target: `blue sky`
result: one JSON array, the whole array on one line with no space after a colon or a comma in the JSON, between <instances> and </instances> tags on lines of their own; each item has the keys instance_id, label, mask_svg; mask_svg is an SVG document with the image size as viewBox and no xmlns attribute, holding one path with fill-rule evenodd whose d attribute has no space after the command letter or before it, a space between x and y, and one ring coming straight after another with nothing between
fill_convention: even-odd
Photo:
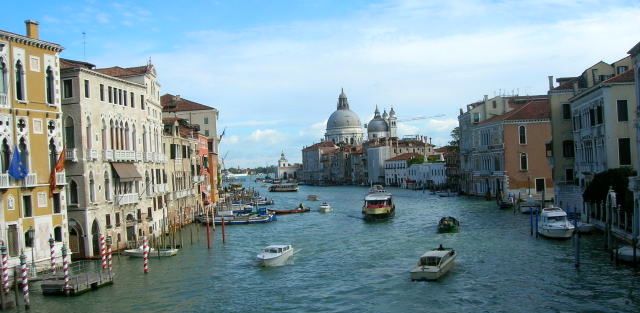
<instances>
[{"instance_id":1,"label":"blue sky","mask_svg":"<svg viewBox=\"0 0 640 313\"><path fill-rule=\"evenodd\" d=\"M435 144L446 144L460 108L487 95L492 96L498 93L538 94L547 92L547 76L573 76L600 60L612 62L626 56L626 51L640 40L640 4L636 1L562 1L552 0L484 1L475 0L443 1L387 0L239 1L28 1L13 1L3 4L3 11L23 13L3 16L0 29L24 34L24 19L39 21L41 38L65 46L62 57L89 61L100 67L143 65L150 58L157 68L163 90L220 109L219 129L228 127L221 148L227 166L253 166L275 164L283 150L291 161L301 161L301 147L320 141L327 118L335 109L340 88L344 88L352 108L364 124L371 118L376 105L387 109L393 105L400 119L422 116L444 116L398 124L401 135L418 134L432 137ZM86 46L81 33L86 32Z\"/></svg>"}]
</instances>

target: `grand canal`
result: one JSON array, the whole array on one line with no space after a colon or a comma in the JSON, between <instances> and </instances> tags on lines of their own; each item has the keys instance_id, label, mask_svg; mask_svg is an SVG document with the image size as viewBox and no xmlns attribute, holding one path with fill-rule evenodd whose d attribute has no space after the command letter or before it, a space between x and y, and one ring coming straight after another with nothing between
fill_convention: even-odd
<instances>
[{"instance_id":1,"label":"grand canal","mask_svg":"<svg viewBox=\"0 0 640 313\"><path fill-rule=\"evenodd\" d=\"M389 222L367 223L360 219L361 200L368 189L361 187L318 187L302 186L299 193L270 194L278 208L291 208L302 201L316 210L303 215L283 216L271 224L227 227L227 243L223 246L219 227L216 231L214 247L207 251L204 228L187 228L183 234L184 247L176 257L150 260L150 274L142 275L142 259L114 258L115 284L75 298L42 297L35 289L32 293L32 312L396 312L636 312L640 307L640 274L629 267L612 265L602 249L603 243L600 235L585 236L581 242L582 254L580 271L574 269L574 250L571 241L552 241L529 236L529 216L495 209L495 203L461 197L443 198L416 191L392 189L397 207L396 217ZM422 253L440 244L457 249L459 255L454 270L438 282L410 282L409 271ZM291 265L266 269L255 266L254 259L260 248L273 243L291 243L299 251ZM436 234L438 218L446 215L457 216L461 222L461 231L456 234ZM307 194L316 194L334 207L333 213L317 213L318 202L306 202ZM262 194L267 193L265 188L255 185ZM191 232L195 238L191 245Z\"/></svg>"}]
</instances>

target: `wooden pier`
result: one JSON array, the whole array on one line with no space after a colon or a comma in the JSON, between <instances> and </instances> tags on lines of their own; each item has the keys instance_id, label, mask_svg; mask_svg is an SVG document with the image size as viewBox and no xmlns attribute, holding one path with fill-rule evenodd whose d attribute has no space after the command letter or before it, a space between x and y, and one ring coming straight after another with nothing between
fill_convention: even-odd
<instances>
[{"instance_id":1,"label":"wooden pier","mask_svg":"<svg viewBox=\"0 0 640 313\"><path fill-rule=\"evenodd\" d=\"M50 274L42 280L41 287L43 295L51 295L74 296L82 294L86 292L94 290L104 286L112 285L114 275L108 270L102 270L99 262L93 261L82 261L72 263L70 267L69 282L68 287L65 291L65 285L63 273Z\"/></svg>"}]
</instances>

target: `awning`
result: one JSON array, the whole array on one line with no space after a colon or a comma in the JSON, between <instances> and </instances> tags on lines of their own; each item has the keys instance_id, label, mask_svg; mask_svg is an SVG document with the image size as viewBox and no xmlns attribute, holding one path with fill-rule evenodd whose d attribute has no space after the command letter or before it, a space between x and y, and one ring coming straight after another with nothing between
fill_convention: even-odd
<instances>
[{"instance_id":1,"label":"awning","mask_svg":"<svg viewBox=\"0 0 640 313\"><path fill-rule=\"evenodd\" d=\"M135 165L127 163L111 163L115 171L121 182L130 182L136 180L141 180L142 178L141 174L136 169Z\"/></svg>"}]
</instances>

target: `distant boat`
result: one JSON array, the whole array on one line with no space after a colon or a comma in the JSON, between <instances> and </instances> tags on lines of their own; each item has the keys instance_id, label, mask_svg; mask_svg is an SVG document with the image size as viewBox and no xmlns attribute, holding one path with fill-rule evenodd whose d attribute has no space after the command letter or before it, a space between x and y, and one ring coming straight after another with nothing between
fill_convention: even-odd
<instances>
[{"instance_id":1,"label":"distant boat","mask_svg":"<svg viewBox=\"0 0 640 313\"><path fill-rule=\"evenodd\" d=\"M455 250L448 248L443 248L441 244L440 247L426 252L421 256L416 266L411 271L411 280L415 281L418 280L436 280L444 275L453 267L456 254Z\"/></svg>"},{"instance_id":2,"label":"distant boat","mask_svg":"<svg viewBox=\"0 0 640 313\"><path fill-rule=\"evenodd\" d=\"M294 255L294 248L290 245L271 245L264 248L256 257L257 261L260 266L281 266L286 264L290 257Z\"/></svg>"},{"instance_id":3,"label":"distant boat","mask_svg":"<svg viewBox=\"0 0 640 313\"><path fill-rule=\"evenodd\" d=\"M284 210L270 209L268 211L274 214L279 215L291 214L302 213L306 213L311 211L311 209L301 204L299 206L293 209Z\"/></svg>"},{"instance_id":4,"label":"distant boat","mask_svg":"<svg viewBox=\"0 0 640 313\"><path fill-rule=\"evenodd\" d=\"M312 195L308 195L307 198L307 200L312 201L318 201L318 196L316 195L310 194Z\"/></svg>"},{"instance_id":5,"label":"distant boat","mask_svg":"<svg viewBox=\"0 0 640 313\"><path fill-rule=\"evenodd\" d=\"M519 209L522 214L530 214L539 211L541 204L540 202L535 200L530 196L529 195L528 199L523 202L520 202L518 205Z\"/></svg>"},{"instance_id":6,"label":"distant boat","mask_svg":"<svg viewBox=\"0 0 640 313\"><path fill-rule=\"evenodd\" d=\"M332 211L332 207L326 202L323 202L319 207L319 211L322 213L326 213Z\"/></svg>"},{"instance_id":7,"label":"distant boat","mask_svg":"<svg viewBox=\"0 0 640 313\"><path fill-rule=\"evenodd\" d=\"M449 216L448 216L441 218L438 225L438 232L443 233L459 232L459 221L453 217Z\"/></svg>"},{"instance_id":8,"label":"distant boat","mask_svg":"<svg viewBox=\"0 0 640 313\"><path fill-rule=\"evenodd\" d=\"M148 247L148 257L165 257L174 256L178 254L179 249L160 249L159 252L154 248ZM140 258L144 257L144 251L142 246L135 249L128 249L123 251L123 255L129 256L131 257Z\"/></svg>"},{"instance_id":9,"label":"distant boat","mask_svg":"<svg viewBox=\"0 0 640 313\"><path fill-rule=\"evenodd\" d=\"M374 185L364 199L364 203L362 209L362 213L364 216L365 220L375 220L386 219L395 216L395 204L393 203L392 194L385 191L381 185Z\"/></svg>"},{"instance_id":10,"label":"distant boat","mask_svg":"<svg viewBox=\"0 0 640 313\"><path fill-rule=\"evenodd\" d=\"M297 192L299 189L298 184L294 183L283 183L281 184L274 184L270 186L268 190L271 192Z\"/></svg>"},{"instance_id":11,"label":"distant boat","mask_svg":"<svg viewBox=\"0 0 640 313\"><path fill-rule=\"evenodd\" d=\"M445 190L447 191L442 191L436 192L436 196L437 195L440 197L454 197L458 195L456 192L453 192L449 190Z\"/></svg>"}]
</instances>

